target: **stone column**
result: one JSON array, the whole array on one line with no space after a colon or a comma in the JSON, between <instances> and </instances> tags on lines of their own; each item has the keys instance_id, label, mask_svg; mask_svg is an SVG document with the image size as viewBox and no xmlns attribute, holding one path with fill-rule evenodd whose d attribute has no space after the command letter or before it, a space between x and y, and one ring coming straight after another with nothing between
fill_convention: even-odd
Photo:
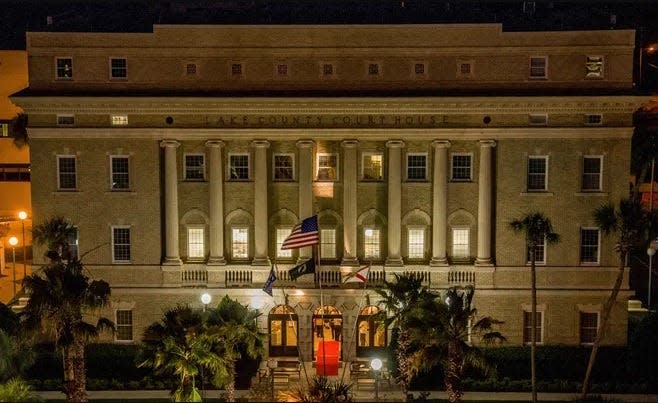
<instances>
[{"instance_id":1,"label":"stone column","mask_svg":"<svg viewBox=\"0 0 658 403\"><path fill-rule=\"evenodd\" d=\"M388 247L388 255L385 264L387 266L402 266L403 262L400 254L401 232L401 180L402 168L401 159L402 149L404 146L404 142L400 140L391 140L386 143L388 150Z\"/></svg>"},{"instance_id":2,"label":"stone column","mask_svg":"<svg viewBox=\"0 0 658 403\"><path fill-rule=\"evenodd\" d=\"M267 157L267 150L269 147L269 142L264 140L257 140L252 142L252 146L255 149L254 158L254 230L255 234L254 239L255 249L254 258L251 265L270 265L270 260L268 256L268 233L269 229L268 222L268 180Z\"/></svg>"},{"instance_id":3,"label":"stone column","mask_svg":"<svg viewBox=\"0 0 658 403\"><path fill-rule=\"evenodd\" d=\"M448 264L447 257L447 213L448 153L450 142L445 140L436 140L432 142L434 149L433 186L432 234L432 258L430 262L430 266L444 266Z\"/></svg>"},{"instance_id":4,"label":"stone column","mask_svg":"<svg viewBox=\"0 0 658 403\"><path fill-rule=\"evenodd\" d=\"M315 143L311 140L300 140L295 144L299 150L298 201L299 208L298 212L300 221L313 215L313 163L312 156ZM300 262L304 261L312 257L312 247L304 247L297 250L299 254L298 261Z\"/></svg>"},{"instance_id":5,"label":"stone column","mask_svg":"<svg viewBox=\"0 0 658 403\"><path fill-rule=\"evenodd\" d=\"M179 141L171 140L162 140L159 145L164 148L165 178L164 182L165 226L165 256L163 260L163 265L181 265L179 249L178 200L177 193L178 189L177 156L176 150L180 145Z\"/></svg>"},{"instance_id":6,"label":"stone column","mask_svg":"<svg viewBox=\"0 0 658 403\"><path fill-rule=\"evenodd\" d=\"M344 266L358 266L357 247L357 154L358 140L344 140L341 144L343 148L343 158L344 162L343 179L343 257L341 263Z\"/></svg>"},{"instance_id":7,"label":"stone column","mask_svg":"<svg viewBox=\"0 0 658 403\"><path fill-rule=\"evenodd\" d=\"M480 140L479 183L478 206L478 239L476 265L492 265L491 247L492 225L493 197L493 149L496 145L495 140Z\"/></svg>"},{"instance_id":8,"label":"stone column","mask_svg":"<svg viewBox=\"0 0 658 403\"><path fill-rule=\"evenodd\" d=\"M210 140L205 143L208 153L208 170L209 192L209 218L210 222L209 235L209 254L208 265L225 265L226 261L224 254L224 244L223 179L222 148L225 144L220 140Z\"/></svg>"}]
</instances>

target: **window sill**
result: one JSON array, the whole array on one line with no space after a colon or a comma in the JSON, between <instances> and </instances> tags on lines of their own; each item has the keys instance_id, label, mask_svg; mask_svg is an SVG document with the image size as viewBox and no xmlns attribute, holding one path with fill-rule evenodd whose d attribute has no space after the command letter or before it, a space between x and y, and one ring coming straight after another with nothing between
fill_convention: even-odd
<instances>
[{"instance_id":1,"label":"window sill","mask_svg":"<svg viewBox=\"0 0 658 403\"><path fill-rule=\"evenodd\" d=\"M316 179L315 182L320 183L328 183L326 184L338 182L338 179Z\"/></svg>"},{"instance_id":2,"label":"window sill","mask_svg":"<svg viewBox=\"0 0 658 403\"><path fill-rule=\"evenodd\" d=\"M473 183L473 180L471 179L450 179L450 183Z\"/></svg>"},{"instance_id":3,"label":"window sill","mask_svg":"<svg viewBox=\"0 0 658 403\"><path fill-rule=\"evenodd\" d=\"M137 193L137 192L130 190L110 190L105 192L106 196L108 194L118 194L131 195L136 195Z\"/></svg>"},{"instance_id":4,"label":"window sill","mask_svg":"<svg viewBox=\"0 0 658 403\"><path fill-rule=\"evenodd\" d=\"M522 192L521 191L520 196L524 197L527 196L554 196L554 194L553 192L541 191L538 191L534 192Z\"/></svg>"},{"instance_id":5,"label":"window sill","mask_svg":"<svg viewBox=\"0 0 658 403\"><path fill-rule=\"evenodd\" d=\"M541 267L546 266L546 262L535 262L535 266L537 266ZM526 267L530 267L532 263L528 262L526 263Z\"/></svg>"},{"instance_id":6,"label":"window sill","mask_svg":"<svg viewBox=\"0 0 658 403\"><path fill-rule=\"evenodd\" d=\"M594 191L590 192L586 191L580 191L582 192L577 192L576 191L575 196L581 197L584 196L601 197L605 197L609 196L609 193L607 192Z\"/></svg>"},{"instance_id":7,"label":"window sill","mask_svg":"<svg viewBox=\"0 0 658 403\"><path fill-rule=\"evenodd\" d=\"M273 183L284 184L291 184L298 183L293 179L273 179L272 181Z\"/></svg>"},{"instance_id":8,"label":"window sill","mask_svg":"<svg viewBox=\"0 0 658 403\"><path fill-rule=\"evenodd\" d=\"M528 79L534 81L547 81L548 79L548 77L547 76L537 77L529 76Z\"/></svg>"},{"instance_id":9,"label":"window sill","mask_svg":"<svg viewBox=\"0 0 658 403\"><path fill-rule=\"evenodd\" d=\"M379 184L384 183L383 179L362 179L361 178L360 183L362 183L369 184L367 183L374 184Z\"/></svg>"},{"instance_id":10,"label":"window sill","mask_svg":"<svg viewBox=\"0 0 658 403\"><path fill-rule=\"evenodd\" d=\"M405 183L412 184L426 184L430 183L429 180L425 179L406 179Z\"/></svg>"},{"instance_id":11,"label":"window sill","mask_svg":"<svg viewBox=\"0 0 658 403\"><path fill-rule=\"evenodd\" d=\"M186 183L205 183L208 181L205 179L185 179L181 182Z\"/></svg>"},{"instance_id":12,"label":"window sill","mask_svg":"<svg viewBox=\"0 0 658 403\"><path fill-rule=\"evenodd\" d=\"M601 264L598 262L580 262L580 266L583 267L600 267Z\"/></svg>"},{"instance_id":13,"label":"window sill","mask_svg":"<svg viewBox=\"0 0 658 403\"><path fill-rule=\"evenodd\" d=\"M68 194L82 194L83 192L76 189L70 189L72 190L64 189L58 189L57 191L51 192L55 195Z\"/></svg>"},{"instance_id":14,"label":"window sill","mask_svg":"<svg viewBox=\"0 0 658 403\"><path fill-rule=\"evenodd\" d=\"M226 182L233 183L247 183L252 181L249 179L230 179Z\"/></svg>"},{"instance_id":15,"label":"window sill","mask_svg":"<svg viewBox=\"0 0 658 403\"><path fill-rule=\"evenodd\" d=\"M112 264L115 265L129 265L132 263L129 261L113 261Z\"/></svg>"}]
</instances>

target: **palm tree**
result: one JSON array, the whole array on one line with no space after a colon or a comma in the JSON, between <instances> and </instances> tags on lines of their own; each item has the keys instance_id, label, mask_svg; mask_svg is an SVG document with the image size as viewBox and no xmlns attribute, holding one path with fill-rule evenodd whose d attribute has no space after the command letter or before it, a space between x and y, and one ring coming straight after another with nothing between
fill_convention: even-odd
<instances>
[{"instance_id":1,"label":"palm tree","mask_svg":"<svg viewBox=\"0 0 658 403\"><path fill-rule=\"evenodd\" d=\"M29 140L27 128L28 120L26 115L20 112L12 121L11 125L12 131L12 135L14 138L13 143L19 148L21 148L27 144Z\"/></svg>"},{"instance_id":2,"label":"palm tree","mask_svg":"<svg viewBox=\"0 0 658 403\"><path fill-rule=\"evenodd\" d=\"M55 251L62 259L68 260L70 258L69 243L76 234L76 229L70 221L60 216L49 219L33 228L33 239L35 244L47 246L47 256L51 251Z\"/></svg>"},{"instance_id":3,"label":"palm tree","mask_svg":"<svg viewBox=\"0 0 658 403\"><path fill-rule=\"evenodd\" d=\"M621 287L629 255L633 248L642 242L651 221L649 214L642 209L641 205L637 200L629 199L621 199L618 207L611 203L601 206L594 211L594 221L606 235L617 233L617 240L615 248L619 256L618 273L611 293L603 306L602 319L591 352L582 388L582 399L587 398L591 376L597 353L603 339L604 331Z\"/></svg>"},{"instance_id":4,"label":"palm tree","mask_svg":"<svg viewBox=\"0 0 658 403\"><path fill-rule=\"evenodd\" d=\"M411 355L414 371L428 370L440 364L443 368L445 386L450 402L460 402L463 395L462 379L469 368L481 370L486 376L495 373L495 369L485 358L481 350L470 342L469 337L477 337L486 344L505 341L505 337L498 332L492 330L493 325L503 323L490 317L484 317L471 324L477 315L477 310L471 306L474 290L471 285L463 288L453 287L448 289L444 295L433 294L433 298L424 300L413 308L408 316L407 325L411 339L421 344L420 348Z\"/></svg>"},{"instance_id":5,"label":"palm tree","mask_svg":"<svg viewBox=\"0 0 658 403\"><path fill-rule=\"evenodd\" d=\"M552 244L559 241L559 235L553 231L551 221L540 212L536 212L525 215L522 219L515 219L511 221L510 226L515 232L525 232L527 252L530 261L531 275L531 371L532 401L537 402L536 370L536 353L537 313L536 309L537 303L536 274L536 257L537 247L546 244Z\"/></svg>"},{"instance_id":6,"label":"palm tree","mask_svg":"<svg viewBox=\"0 0 658 403\"><path fill-rule=\"evenodd\" d=\"M62 254L67 249L65 244L59 244L53 240L60 239L60 232L47 233L44 229L73 228L71 224L62 219L56 218L47 222L37 231L40 240L50 239L47 255L50 260L40 271L25 278L23 284L30 298L23 312L23 322L26 329L34 331L39 330L54 334L56 348L62 353L64 370L64 387L68 402L84 402L88 400L86 389L86 374L84 354L85 345L96 338L102 330L114 329L114 325L108 318L100 317L95 325L85 321L84 316L96 313L108 304L111 291L109 284L102 280L91 280L85 275L83 263L76 256L70 256L65 260Z\"/></svg>"},{"instance_id":7,"label":"palm tree","mask_svg":"<svg viewBox=\"0 0 658 403\"><path fill-rule=\"evenodd\" d=\"M243 351L248 357L254 359L262 355L264 351L263 340L264 334L259 332L256 319L262 314L228 297L224 296L216 308L210 310L208 318L209 334L214 338L218 339L219 354L224 357L225 369L228 375L228 380L224 384L227 394L227 401L231 402L235 401L235 389L236 363L242 356Z\"/></svg>"},{"instance_id":8,"label":"palm tree","mask_svg":"<svg viewBox=\"0 0 658 403\"><path fill-rule=\"evenodd\" d=\"M414 372L410 356L413 349L412 342L407 327L408 316L412 309L425 298L431 297L426 288L422 286L422 279L406 274L394 274L394 282L384 281L384 288L374 290L381 298L379 305L383 307L382 311L378 315L386 327L391 327L397 331L397 341L394 352L397 365L394 375L396 383L402 385L403 397L407 395Z\"/></svg>"}]
</instances>

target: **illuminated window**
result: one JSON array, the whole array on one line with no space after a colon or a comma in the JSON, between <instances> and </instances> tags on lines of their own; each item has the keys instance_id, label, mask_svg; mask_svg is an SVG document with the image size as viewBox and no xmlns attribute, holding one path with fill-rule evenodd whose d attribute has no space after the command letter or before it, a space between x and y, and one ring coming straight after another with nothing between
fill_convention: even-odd
<instances>
[{"instance_id":1,"label":"illuminated window","mask_svg":"<svg viewBox=\"0 0 658 403\"><path fill-rule=\"evenodd\" d=\"M470 229L466 228L452 228L452 257L456 259L465 259L470 257Z\"/></svg>"},{"instance_id":2,"label":"illuminated window","mask_svg":"<svg viewBox=\"0 0 658 403\"><path fill-rule=\"evenodd\" d=\"M472 155L465 153L453 153L451 160L451 181L472 181Z\"/></svg>"},{"instance_id":3,"label":"illuminated window","mask_svg":"<svg viewBox=\"0 0 658 403\"><path fill-rule=\"evenodd\" d=\"M185 181L200 181L204 180L205 176L205 154L185 154Z\"/></svg>"},{"instance_id":4,"label":"illuminated window","mask_svg":"<svg viewBox=\"0 0 658 403\"><path fill-rule=\"evenodd\" d=\"M128 116L126 115L112 115L111 118L111 125L116 126L123 126L128 125Z\"/></svg>"},{"instance_id":5,"label":"illuminated window","mask_svg":"<svg viewBox=\"0 0 658 403\"><path fill-rule=\"evenodd\" d=\"M204 242L205 236L203 227L188 227L187 230L188 256L189 259L203 259L205 256L205 251Z\"/></svg>"},{"instance_id":6,"label":"illuminated window","mask_svg":"<svg viewBox=\"0 0 658 403\"><path fill-rule=\"evenodd\" d=\"M116 341L133 341L133 319L132 310L116 310Z\"/></svg>"},{"instance_id":7,"label":"illuminated window","mask_svg":"<svg viewBox=\"0 0 658 403\"><path fill-rule=\"evenodd\" d=\"M547 57L543 56L538 57L530 57L530 78L547 78Z\"/></svg>"},{"instance_id":8,"label":"illuminated window","mask_svg":"<svg viewBox=\"0 0 658 403\"><path fill-rule=\"evenodd\" d=\"M380 243L380 230L375 228L365 228L364 231L364 258L367 260L372 259L376 260L380 258L381 254Z\"/></svg>"},{"instance_id":9,"label":"illuminated window","mask_svg":"<svg viewBox=\"0 0 658 403\"><path fill-rule=\"evenodd\" d=\"M543 191L547 190L547 165L548 157L544 156L532 156L528 158L527 185L527 191Z\"/></svg>"},{"instance_id":10,"label":"illuminated window","mask_svg":"<svg viewBox=\"0 0 658 403\"><path fill-rule=\"evenodd\" d=\"M110 156L111 170L111 190L125 190L129 189L130 185L129 174L129 158L126 156Z\"/></svg>"},{"instance_id":11,"label":"illuminated window","mask_svg":"<svg viewBox=\"0 0 658 403\"><path fill-rule=\"evenodd\" d=\"M58 181L58 190L75 190L77 185L76 184L77 180L76 165L76 156L58 156L57 159Z\"/></svg>"},{"instance_id":12,"label":"illuminated window","mask_svg":"<svg viewBox=\"0 0 658 403\"><path fill-rule=\"evenodd\" d=\"M375 315L379 313L380 309L375 306L365 306L359 313L357 320L357 355L365 355L374 348L382 348L386 347L386 329L383 320L375 320Z\"/></svg>"},{"instance_id":13,"label":"illuminated window","mask_svg":"<svg viewBox=\"0 0 658 403\"><path fill-rule=\"evenodd\" d=\"M599 321L599 312L580 312L579 316L580 344L594 344L598 331Z\"/></svg>"},{"instance_id":14,"label":"illuminated window","mask_svg":"<svg viewBox=\"0 0 658 403\"><path fill-rule=\"evenodd\" d=\"M131 241L130 226L112 226L112 239L113 261L115 263L128 263L131 259Z\"/></svg>"},{"instance_id":15,"label":"illuminated window","mask_svg":"<svg viewBox=\"0 0 658 403\"><path fill-rule=\"evenodd\" d=\"M113 79L123 79L127 78L127 62L125 58L110 58L110 77Z\"/></svg>"},{"instance_id":16,"label":"illuminated window","mask_svg":"<svg viewBox=\"0 0 658 403\"><path fill-rule=\"evenodd\" d=\"M294 158L293 154L273 154L273 177L275 181L294 181Z\"/></svg>"},{"instance_id":17,"label":"illuminated window","mask_svg":"<svg viewBox=\"0 0 658 403\"><path fill-rule=\"evenodd\" d=\"M73 73L72 58L56 58L56 79L73 79Z\"/></svg>"},{"instance_id":18,"label":"illuminated window","mask_svg":"<svg viewBox=\"0 0 658 403\"><path fill-rule=\"evenodd\" d=\"M588 79L592 79L603 78L604 74L604 58L601 56L586 56L586 62L585 77Z\"/></svg>"},{"instance_id":19,"label":"illuminated window","mask_svg":"<svg viewBox=\"0 0 658 403\"><path fill-rule=\"evenodd\" d=\"M326 259L336 259L336 229L321 229L320 233L321 247L321 258Z\"/></svg>"},{"instance_id":20,"label":"illuminated window","mask_svg":"<svg viewBox=\"0 0 658 403\"><path fill-rule=\"evenodd\" d=\"M408 259L420 259L424 258L425 238L425 228L408 228Z\"/></svg>"},{"instance_id":21,"label":"illuminated window","mask_svg":"<svg viewBox=\"0 0 658 403\"><path fill-rule=\"evenodd\" d=\"M278 305L273 308L268 315L269 329L269 356L298 356L298 316L292 307L284 305Z\"/></svg>"},{"instance_id":22,"label":"illuminated window","mask_svg":"<svg viewBox=\"0 0 658 403\"><path fill-rule=\"evenodd\" d=\"M523 344L531 344L532 328L532 311L524 311L523 324ZM543 311L536 311L536 318L535 339L536 343L543 343Z\"/></svg>"},{"instance_id":23,"label":"illuminated window","mask_svg":"<svg viewBox=\"0 0 658 403\"><path fill-rule=\"evenodd\" d=\"M282 250L281 247L286 238L291 234L292 227L281 227L276 229L276 249L277 257L284 258L288 258L292 257L292 250L288 249Z\"/></svg>"},{"instance_id":24,"label":"illuminated window","mask_svg":"<svg viewBox=\"0 0 658 403\"><path fill-rule=\"evenodd\" d=\"M378 181L382 180L383 176L383 154L363 153L362 175L362 179L366 181Z\"/></svg>"},{"instance_id":25,"label":"illuminated window","mask_svg":"<svg viewBox=\"0 0 658 403\"><path fill-rule=\"evenodd\" d=\"M229 176L230 180L249 180L249 154L230 154L229 157Z\"/></svg>"},{"instance_id":26,"label":"illuminated window","mask_svg":"<svg viewBox=\"0 0 658 403\"><path fill-rule=\"evenodd\" d=\"M601 156L584 156L583 159L583 166L582 189L584 191L601 191L602 158Z\"/></svg>"},{"instance_id":27,"label":"illuminated window","mask_svg":"<svg viewBox=\"0 0 658 403\"><path fill-rule=\"evenodd\" d=\"M580 259L581 263L599 263L599 253L600 231L598 228L581 228L580 245Z\"/></svg>"},{"instance_id":28,"label":"illuminated window","mask_svg":"<svg viewBox=\"0 0 658 403\"><path fill-rule=\"evenodd\" d=\"M232 234L231 245L232 257L236 259L248 259L248 228L239 228L235 227L237 228L232 228Z\"/></svg>"},{"instance_id":29,"label":"illuminated window","mask_svg":"<svg viewBox=\"0 0 658 403\"><path fill-rule=\"evenodd\" d=\"M336 181L338 178L338 154L323 154L319 153L317 156L317 181Z\"/></svg>"},{"instance_id":30,"label":"illuminated window","mask_svg":"<svg viewBox=\"0 0 658 403\"><path fill-rule=\"evenodd\" d=\"M407 180L412 181L423 181L427 179L427 154L423 153L407 153Z\"/></svg>"}]
</instances>

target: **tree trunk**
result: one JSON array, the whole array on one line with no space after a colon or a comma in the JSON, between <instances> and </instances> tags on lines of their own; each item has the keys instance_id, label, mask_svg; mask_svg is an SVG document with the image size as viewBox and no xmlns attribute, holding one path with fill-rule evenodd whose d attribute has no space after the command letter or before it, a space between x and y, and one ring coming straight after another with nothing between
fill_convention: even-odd
<instances>
[{"instance_id":1,"label":"tree trunk","mask_svg":"<svg viewBox=\"0 0 658 403\"><path fill-rule=\"evenodd\" d=\"M530 252L531 260L531 334L531 377L532 399L533 403L537 402L536 368L536 339L537 323L536 318L537 308L536 310L537 302L536 273L536 259L535 254L536 250L536 246L532 244L531 254Z\"/></svg>"},{"instance_id":2,"label":"tree trunk","mask_svg":"<svg viewBox=\"0 0 658 403\"><path fill-rule=\"evenodd\" d=\"M228 371L230 379L225 388L226 392L226 398L227 402L235 402L235 378L236 374L235 367L235 362L231 361L228 364Z\"/></svg>"},{"instance_id":3,"label":"tree trunk","mask_svg":"<svg viewBox=\"0 0 658 403\"><path fill-rule=\"evenodd\" d=\"M398 346L396 351L397 367L398 373L396 377L396 382L401 385L403 394L406 397L408 393L412 375L411 370L408 351L410 343L408 332L401 328L398 335Z\"/></svg>"},{"instance_id":4,"label":"tree trunk","mask_svg":"<svg viewBox=\"0 0 658 403\"><path fill-rule=\"evenodd\" d=\"M463 395L463 391L460 370L460 365L462 358L455 343L449 341L448 346L448 358L447 368L445 372L445 377L444 382L446 387L446 391L448 395L449 402L454 403L460 402Z\"/></svg>"},{"instance_id":5,"label":"tree trunk","mask_svg":"<svg viewBox=\"0 0 658 403\"><path fill-rule=\"evenodd\" d=\"M610 316L611 311L616 301L617 296L620 290L625 270L627 253L625 251L620 253L620 263L617 277L612 291L610 296L606 302L603 309L602 320L597 333L590 356L582 388L582 399L586 398L589 391L592 371L596 360L597 353L603 339L604 331Z\"/></svg>"},{"instance_id":6,"label":"tree trunk","mask_svg":"<svg viewBox=\"0 0 658 403\"><path fill-rule=\"evenodd\" d=\"M77 342L73 347L75 351L73 363L73 368L75 376L76 382L76 389L75 393L77 402L88 402L88 396L86 388L86 376L85 353L85 347L83 343Z\"/></svg>"}]
</instances>

